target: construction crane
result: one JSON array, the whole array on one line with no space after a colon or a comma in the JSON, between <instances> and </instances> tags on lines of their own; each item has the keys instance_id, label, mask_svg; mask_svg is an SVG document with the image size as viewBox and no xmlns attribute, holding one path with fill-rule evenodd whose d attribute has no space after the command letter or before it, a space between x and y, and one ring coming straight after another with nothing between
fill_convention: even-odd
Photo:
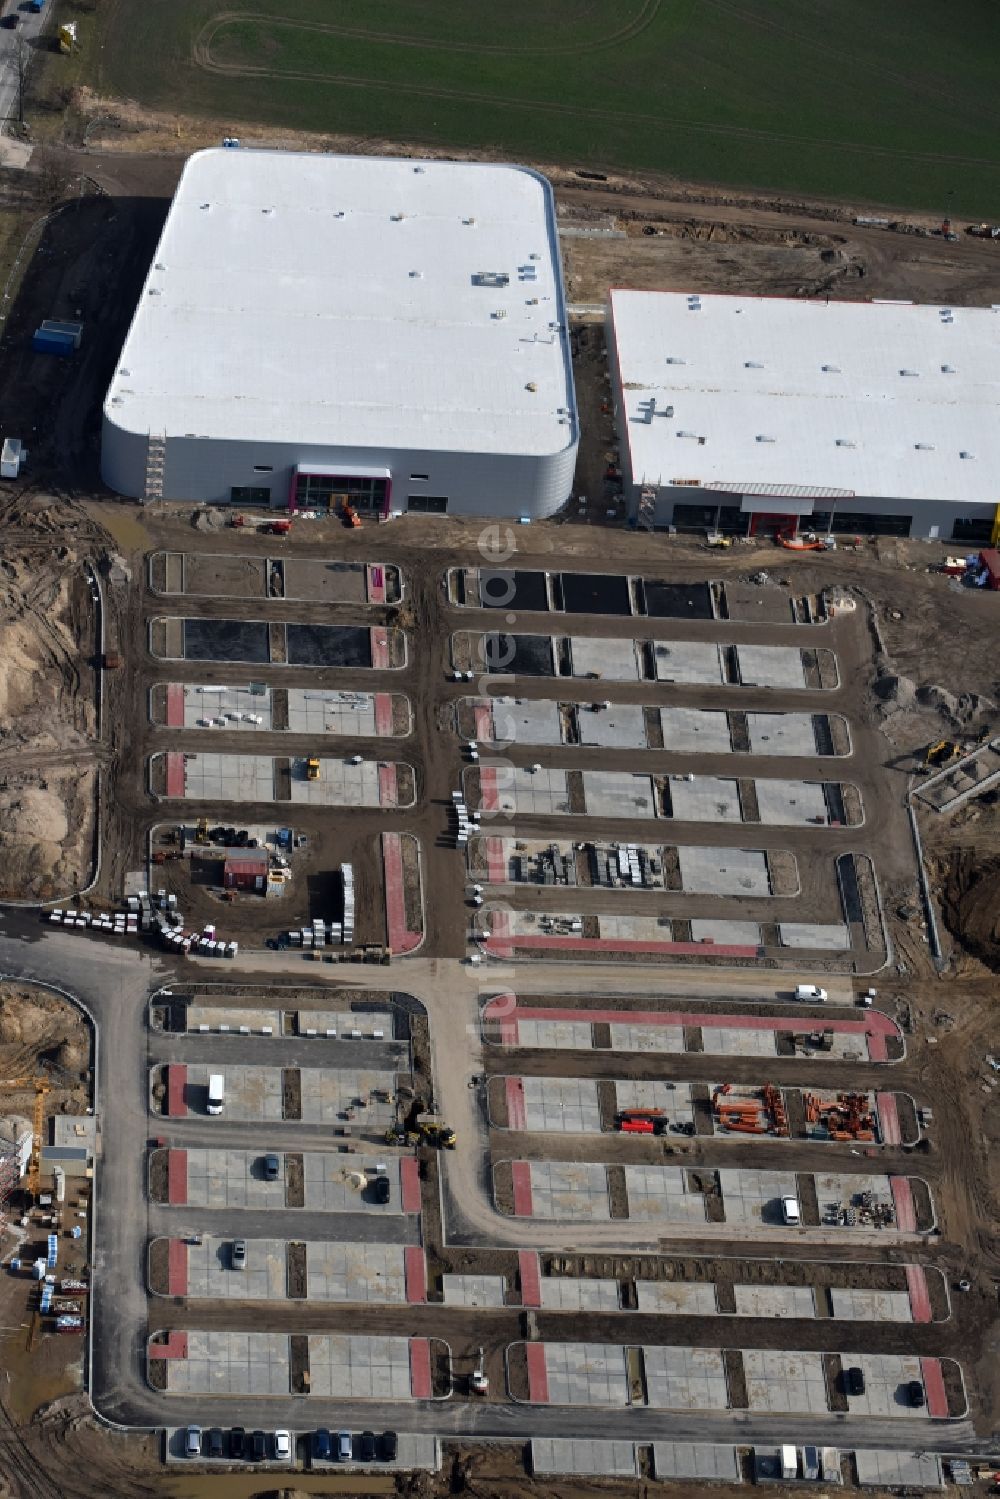
<instances>
[{"instance_id":1,"label":"construction crane","mask_svg":"<svg viewBox=\"0 0 1000 1499\"><path fill-rule=\"evenodd\" d=\"M32 1147L28 1170L28 1189L33 1198L37 1198L39 1190L40 1156L44 1118L44 1100L50 1089L50 1084L46 1079L36 1076L27 1076L3 1080L0 1080L0 1088L9 1088L13 1089L33 1087L35 1092L32 1123Z\"/></svg>"}]
</instances>

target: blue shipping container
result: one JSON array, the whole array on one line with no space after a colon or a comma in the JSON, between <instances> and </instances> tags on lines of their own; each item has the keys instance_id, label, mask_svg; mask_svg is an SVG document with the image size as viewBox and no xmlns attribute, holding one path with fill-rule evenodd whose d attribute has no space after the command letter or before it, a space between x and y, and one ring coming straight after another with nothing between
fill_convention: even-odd
<instances>
[{"instance_id":1,"label":"blue shipping container","mask_svg":"<svg viewBox=\"0 0 1000 1499\"><path fill-rule=\"evenodd\" d=\"M75 351L73 337L66 335L39 331L34 334L32 341L32 348L34 352L55 355L61 357L70 357Z\"/></svg>"}]
</instances>

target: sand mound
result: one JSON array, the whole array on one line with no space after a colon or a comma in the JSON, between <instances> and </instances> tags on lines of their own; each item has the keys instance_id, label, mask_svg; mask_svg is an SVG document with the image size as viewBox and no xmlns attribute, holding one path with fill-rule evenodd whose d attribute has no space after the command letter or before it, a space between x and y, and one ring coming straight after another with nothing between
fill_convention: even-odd
<instances>
[{"instance_id":1,"label":"sand mound","mask_svg":"<svg viewBox=\"0 0 1000 1499\"><path fill-rule=\"evenodd\" d=\"M0 847L11 844L45 843L58 845L66 838L69 830L65 806L61 797L43 786L22 786L17 789L0 789Z\"/></svg>"}]
</instances>

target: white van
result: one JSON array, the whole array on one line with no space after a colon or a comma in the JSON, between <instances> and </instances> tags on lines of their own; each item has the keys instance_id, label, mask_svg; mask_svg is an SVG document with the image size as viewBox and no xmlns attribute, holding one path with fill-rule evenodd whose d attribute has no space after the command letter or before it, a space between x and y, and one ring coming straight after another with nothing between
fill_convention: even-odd
<instances>
[{"instance_id":1,"label":"white van","mask_svg":"<svg viewBox=\"0 0 1000 1499\"><path fill-rule=\"evenodd\" d=\"M208 1083L208 1090L207 1111L209 1115L221 1115L223 1111L225 1095L224 1075L220 1074L211 1074Z\"/></svg>"},{"instance_id":2,"label":"white van","mask_svg":"<svg viewBox=\"0 0 1000 1499\"><path fill-rule=\"evenodd\" d=\"M795 992L796 1001L817 1003L826 1001L828 997L826 990L818 986L810 984L797 984Z\"/></svg>"},{"instance_id":3,"label":"white van","mask_svg":"<svg viewBox=\"0 0 1000 1499\"><path fill-rule=\"evenodd\" d=\"M793 1196L782 1196L781 1201L781 1210L783 1222L787 1225L797 1226L801 1224L800 1208L797 1198Z\"/></svg>"}]
</instances>

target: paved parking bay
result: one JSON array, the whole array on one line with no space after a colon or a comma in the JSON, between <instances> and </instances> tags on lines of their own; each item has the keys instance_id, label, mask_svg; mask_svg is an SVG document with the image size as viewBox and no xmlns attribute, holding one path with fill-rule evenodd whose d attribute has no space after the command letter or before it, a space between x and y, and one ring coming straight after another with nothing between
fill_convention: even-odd
<instances>
[{"instance_id":1,"label":"paved parking bay","mask_svg":"<svg viewBox=\"0 0 1000 1499\"><path fill-rule=\"evenodd\" d=\"M909 1291L899 1291L857 1288L830 1288L833 1318L841 1320L856 1320L860 1322L912 1322L912 1311Z\"/></svg>"},{"instance_id":2,"label":"paved parking bay","mask_svg":"<svg viewBox=\"0 0 1000 1499\"><path fill-rule=\"evenodd\" d=\"M730 1405L722 1350L709 1348L672 1347L645 1345L643 1349L648 1407L653 1409L694 1410L724 1410Z\"/></svg>"},{"instance_id":3,"label":"paved parking bay","mask_svg":"<svg viewBox=\"0 0 1000 1499\"><path fill-rule=\"evenodd\" d=\"M859 1484L866 1487L874 1487L894 1492L904 1492L912 1489L941 1488L945 1487L941 1460L936 1454L924 1451L906 1452L895 1449L891 1450L858 1448L855 1453Z\"/></svg>"},{"instance_id":4,"label":"paved parking bay","mask_svg":"<svg viewBox=\"0 0 1000 1499\"><path fill-rule=\"evenodd\" d=\"M354 1011L335 1011L316 1009L300 1009L297 1013L298 1035L305 1035L314 1030L319 1036L335 1035L340 1039L358 1041L367 1040L392 1041L394 1028L393 1016L390 1012Z\"/></svg>"},{"instance_id":5,"label":"paved parking bay","mask_svg":"<svg viewBox=\"0 0 1000 1499\"><path fill-rule=\"evenodd\" d=\"M573 1049L590 1050L592 1045L592 1024L586 1021L540 1020L523 1019L518 1017L518 1046L533 1049Z\"/></svg>"},{"instance_id":6,"label":"paved parking bay","mask_svg":"<svg viewBox=\"0 0 1000 1499\"><path fill-rule=\"evenodd\" d=\"M573 636L569 642L572 665L572 676L579 678L589 678L625 681L638 680L641 676L636 644L632 640L602 639Z\"/></svg>"},{"instance_id":7,"label":"paved parking bay","mask_svg":"<svg viewBox=\"0 0 1000 1499\"><path fill-rule=\"evenodd\" d=\"M599 1163L530 1161L532 1216L540 1218L596 1221L611 1218L605 1167Z\"/></svg>"},{"instance_id":8,"label":"paved parking bay","mask_svg":"<svg viewBox=\"0 0 1000 1499\"><path fill-rule=\"evenodd\" d=\"M734 1446L661 1441L652 1443L654 1475L659 1480L693 1479L728 1484L743 1482L737 1450Z\"/></svg>"},{"instance_id":9,"label":"paved parking bay","mask_svg":"<svg viewBox=\"0 0 1000 1499\"><path fill-rule=\"evenodd\" d=\"M684 893L752 897L769 897L772 892L766 853L761 850L737 849L682 845L676 848Z\"/></svg>"},{"instance_id":10,"label":"paved parking bay","mask_svg":"<svg viewBox=\"0 0 1000 1499\"><path fill-rule=\"evenodd\" d=\"M400 1247L369 1241L357 1242L332 1240L306 1243L307 1295L310 1301L353 1302L369 1304L400 1304L406 1302L404 1250Z\"/></svg>"},{"instance_id":11,"label":"paved parking bay","mask_svg":"<svg viewBox=\"0 0 1000 1499\"><path fill-rule=\"evenodd\" d=\"M613 1312L620 1309L620 1294L617 1280L588 1277L564 1278L547 1276L540 1279L541 1307L547 1311L565 1311L593 1313Z\"/></svg>"},{"instance_id":12,"label":"paved parking bay","mask_svg":"<svg viewBox=\"0 0 1000 1499\"><path fill-rule=\"evenodd\" d=\"M323 1152L305 1152L303 1158L305 1208L316 1211L345 1212L362 1211L375 1214L399 1214L401 1210L399 1158L388 1155L384 1158L364 1157ZM360 1171L371 1179L376 1175L376 1165L383 1165L390 1182L390 1201L385 1204L375 1202L370 1185L362 1192L346 1178L349 1174Z\"/></svg>"},{"instance_id":13,"label":"paved parking bay","mask_svg":"<svg viewBox=\"0 0 1000 1499\"><path fill-rule=\"evenodd\" d=\"M595 712L587 705L580 705L578 713L579 741L582 745L623 750L648 748L644 712L641 705L614 704L609 708Z\"/></svg>"},{"instance_id":14,"label":"paved parking bay","mask_svg":"<svg viewBox=\"0 0 1000 1499\"><path fill-rule=\"evenodd\" d=\"M492 701L492 737L495 742L515 742L529 745L554 746L563 743L559 704L550 700L534 701L508 697L498 697Z\"/></svg>"},{"instance_id":15,"label":"paved parking bay","mask_svg":"<svg viewBox=\"0 0 1000 1499\"><path fill-rule=\"evenodd\" d=\"M744 1349L742 1354L749 1410L776 1413L824 1413L829 1409L822 1353L781 1350Z\"/></svg>"},{"instance_id":16,"label":"paved parking bay","mask_svg":"<svg viewBox=\"0 0 1000 1499\"><path fill-rule=\"evenodd\" d=\"M822 782L815 782L756 779L755 786L761 823L768 825L826 825L828 821L828 810Z\"/></svg>"},{"instance_id":17,"label":"paved parking bay","mask_svg":"<svg viewBox=\"0 0 1000 1499\"><path fill-rule=\"evenodd\" d=\"M777 1055L776 1034L774 1030L715 1026L702 1026L703 1053L709 1055L773 1057Z\"/></svg>"},{"instance_id":18,"label":"paved parking bay","mask_svg":"<svg viewBox=\"0 0 1000 1499\"><path fill-rule=\"evenodd\" d=\"M191 1005L185 1010L188 1035L204 1029L211 1032L227 1031L238 1034L242 1032L258 1035L266 1033L269 1026L271 1035L281 1036L281 1016L279 1011L250 1008L244 1009L232 1006Z\"/></svg>"},{"instance_id":19,"label":"paved parking bay","mask_svg":"<svg viewBox=\"0 0 1000 1499\"><path fill-rule=\"evenodd\" d=\"M549 1403L556 1405L607 1405L624 1407L630 1402L624 1348L619 1344L581 1343L559 1343L545 1342L544 1347Z\"/></svg>"},{"instance_id":20,"label":"paved parking bay","mask_svg":"<svg viewBox=\"0 0 1000 1499\"><path fill-rule=\"evenodd\" d=\"M214 1066L190 1064L187 1069L185 1098L188 1108L199 1113L207 1113L208 1077L218 1071L225 1080L224 1118L257 1122L282 1121L282 1069L277 1067L228 1065Z\"/></svg>"},{"instance_id":21,"label":"paved parking bay","mask_svg":"<svg viewBox=\"0 0 1000 1499\"><path fill-rule=\"evenodd\" d=\"M712 711L682 707L666 707L659 710L665 752L716 753L729 753L732 747L727 713L720 711Z\"/></svg>"},{"instance_id":22,"label":"paved parking bay","mask_svg":"<svg viewBox=\"0 0 1000 1499\"><path fill-rule=\"evenodd\" d=\"M801 649L789 646L756 646L741 644L735 647L740 681L745 685L791 690L802 689L806 686Z\"/></svg>"},{"instance_id":23,"label":"paved parking bay","mask_svg":"<svg viewBox=\"0 0 1000 1499\"><path fill-rule=\"evenodd\" d=\"M787 1171L722 1168L719 1173L726 1223L747 1223L780 1225L782 1221L781 1198L785 1196L798 1197L795 1172Z\"/></svg>"},{"instance_id":24,"label":"paved parking bay","mask_svg":"<svg viewBox=\"0 0 1000 1499\"><path fill-rule=\"evenodd\" d=\"M841 923L779 923L778 928L778 937L780 945L790 948L831 951L843 951L851 947L849 928Z\"/></svg>"},{"instance_id":25,"label":"paved parking bay","mask_svg":"<svg viewBox=\"0 0 1000 1499\"><path fill-rule=\"evenodd\" d=\"M524 1108L524 1128L532 1132L575 1133L600 1133L601 1121L596 1082L588 1079L548 1077L542 1078L527 1077L519 1080L523 1092ZM517 1128L512 1121L508 1127Z\"/></svg>"},{"instance_id":26,"label":"paved parking bay","mask_svg":"<svg viewBox=\"0 0 1000 1499\"><path fill-rule=\"evenodd\" d=\"M587 816L612 819L653 818L657 814L651 776L625 772L589 770L582 773L585 793Z\"/></svg>"},{"instance_id":27,"label":"paved parking bay","mask_svg":"<svg viewBox=\"0 0 1000 1499\"><path fill-rule=\"evenodd\" d=\"M220 1208L285 1208L285 1186L283 1175L273 1182L264 1179L262 1154L258 1152L220 1149L209 1150L189 1149L187 1153L187 1205L191 1207Z\"/></svg>"},{"instance_id":28,"label":"paved parking bay","mask_svg":"<svg viewBox=\"0 0 1000 1499\"><path fill-rule=\"evenodd\" d=\"M572 1438L535 1438L531 1442L531 1470L536 1476L566 1474L580 1476L631 1477L637 1474L636 1451L634 1443L627 1441Z\"/></svg>"},{"instance_id":29,"label":"paved parking bay","mask_svg":"<svg viewBox=\"0 0 1000 1499\"><path fill-rule=\"evenodd\" d=\"M891 1207L894 1200L889 1176L882 1174L846 1174L817 1172L814 1176L821 1224L834 1225L839 1222L844 1209L852 1209L856 1212L861 1208L863 1195L868 1194L877 1207Z\"/></svg>"},{"instance_id":30,"label":"paved parking bay","mask_svg":"<svg viewBox=\"0 0 1000 1499\"><path fill-rule=\"evenodd\" d=\"M287 1334L272 1333L190 1330L187 1336L187 1357L164 1360L168 1392L173 1394L289 1396L289 1339Z\"/></svg>"},{"instance_id":31,"label":"paved parking bay","mask_svg":"<svg viewBox=\"0 0 1000 1499\"><path fill-rule=\"evenodd\" d=\"M272 729L272 697L270 687L258 692L245 687L218 685L172 684L166 688L167 723L174 728L178 708L183 710L183 727L187 729L212 727L243 731L266 732ZM181 702L176 701L178 689Z\"/></svg>"},{"instance_id":32,"label":"paved parking bay","mask_svg":"<svg viewBox=\"0 0 1000 1499\"><path fill-rule=\"evenodd\" d=\"M819 753L813 716L805 713L747 713L747 726L752 754L814 757Z\"/></svg>"},{"instance_id":33,"label":"paved parking bay","mask_svg":"<svg viewBox=\"0 0 1000 1499\"><path fill-rule=\"evenodd\" d=\"M353 737L374 737L377 733L375 695L366 692L326 691L315 689L290 688L287 692L288 704L288 731L297 734L320 735L328 733Z\"/></svg>"},{"instance_id":34,"label":"paved parking bay","mask_svg":"<svg viewBox=\"0 0 1000 1499\"><path fill-rule=\"evenodd\" d=\"M628 1079L615 1081L616 1111L639 1110L659 1110L673 1123L689 1123L693 1121L693 1112L690 1083L661 1080L648 1081Z\"/></svg>"},{"instance_id":35,"label":"paved parking bay","mask_svg":"<svg viewBox=\"0 0 1000 1499\"><path fill-rule=\"evenodd\" d=\"M707 642L658 642L653 643L653 650L657 680L682 684L719 685L724 681L723 666L719 645Z\"/></svg>"},{"instance_id":36,"label":"paved parking bay","mask_svg":"<svg viewBox=\"0 0 1000 1499\"><path fill-rule=\"evenodd\" d=\"M351 764L348 760L320 757L320 774L317 780L307 780L306 760L298 758L292 761L290 784L290 799L293 804L316 806L376 807L383 805L380 784L380 764L367 759L358 764Z\"/></svg>"},{"instance_id":37,"label":"paved parking bay","mask_svg":"<svg viewBox=\"0 0 1000 1499\"><path fill-rule=\"evenodd\" d=\"M673 819L680 821L721 822L741 822L742 814L737 780L711 776L696 776L689 779L675 776L670 779L669 788Z\"/></svg>"},{"instance_id":38,"label":"paved parking bay","mask_svg":"<svg viewBox=\"0 0 1000 1499\"><path fill-rule=\"evenodd\" d=\"M656 1315L713 1316L718 1314L715 1286L711 1283L637 1280L636 1287L638 1312Z\"/></svg>"},{"instance_id":39,"label":"paved parking bay","mask_svg":"<svg viewBox=\"0 0 1000 1499\"><path fill-rule=\"evenodd\" d=\"M755 946L760 945L761 935L759 924L753 922L716 918L691 918L691 941L726 945Z\"/></svg>"},{"instance_id":40,"label":"paved parking bay","mask_svg":"<svg viewBox=\"0 0 1000 1499\"><path fill-rule=\"evenodd\" d=\"M652 1025L616 1022L610 1024L611 1040L611 1050L616 1051L639 1052L684 1053L684 1030L682 1025Z\"/></svg>"},{"instance_id":41,"label":"paved parking bay","mask_svg":"<svg viewBox=\"0 0 1000 1499\"><path fill-rule=\"evenodd\" d=\"M217 1300L283 1300L287 1292L286 1265L286 1245L284 1239L256 1239L247 1241L246 1269L239 1271L232 1268L233 1239L206 1237L199 1243L187 1243L187 1297Z\"/></svg>"},{"instance_id":42,"label":"paved parking bay","mask_svg":"<svg viewBox=\"0 0 1000 1499\"><path fill-rule=\"evenodd\" d=\"M688 1191L686 1170L678 1167L651 1165L631 1165L624 1168L630 1219L696 1222L705 1222L705 1208L703 1195Z\"/></svg>"},{"instance_id":43,"label":"paved parking bay","mask_svg":"<svg viewBox=\"0 0 1000 1499\"><path fill-rule=\"evenodd\" d=\"M849 1412L853 1415L881 1417L895 1417L928 1418L927 1403L915 1408L910 1402L906 1386L914 1380L924 1388L920 1357L908 1355L842 1353L841 1358L842 1368L859 1367L864 1374L865 1394L857 1396L847 1394Z\"/></svg>"},{"instance_id":44,"label":"paved parking bay","mask_svg":"<svg viewBox=\"0 0 1000 1499\"><path fill-rule=\"evenodd\" d=\"M310 1393L319 1398L406 1400L411 1399L409 1344L408 1337L351 1335L333 1336L311 1335L309 1339Z\"/></svg>"},{"instance_id":45,"label":"paved parking bay","mask_svg":"<svg viewBox=\"0 0 1000 1499\"><path fill-rule=\"evenodd\" d=\"M813 1319L816 1314L814 1293L812 1287L780 1286L767 1286L752 1284L738 1284L734 1286L736 1315L761 1318Z\"/></svg>"},{"instance_id":46,"label":"paved parking bay","mask_svg":"<svg viewBox=\"0 0 1000 1499\"><path fill-rule=\"evenodd\" d=\"M270 802L275 800L274 762L271 756L225 754L185 753L184 758L184 798L193 800L253 802Z\"/></svg>"},{"instance_id":47,"label":"paved parking bay","mask_svg":"<svg viewBox=\"0 0 1000 1499\"><path fill-rule=\"evenodd\" d=\"M506 1280L505 1276L444 1273L441 1278L445 1305L472 1309L481 1308L501 1308L505 1303Z\"/></svg>"},{"instance_id":48,"label":"paved parking bay","mask_svg":"<svg viewBox=\"0 0 1000 1499\"><path fill-rule=\"evenodd\" d=\"M354 1112L356 1122L363 1128L384 1132L395 1120L395 1106L385 1101L385 1095L395 1096L396 1074L391 1072L371 1070L312 1068L300 1068L299 1072L301 1093L301 1118L304 1123L336 1124L349 1112Z\"/></svg>"},{"instance_id":49,"label":"paved parking bay","mask_svg":"<svg viewBox=\"0 0 1000 1499\"><path fill-rule=\"evenodd\" d=\"M508 816L552 815L570 812L566 775L562 769L542 769L533 772L529 769L502 765L493 769L497 798L497 810ZM479 805L486 809L486 802L481 796Z\"/></svg>"}]
</instances>

